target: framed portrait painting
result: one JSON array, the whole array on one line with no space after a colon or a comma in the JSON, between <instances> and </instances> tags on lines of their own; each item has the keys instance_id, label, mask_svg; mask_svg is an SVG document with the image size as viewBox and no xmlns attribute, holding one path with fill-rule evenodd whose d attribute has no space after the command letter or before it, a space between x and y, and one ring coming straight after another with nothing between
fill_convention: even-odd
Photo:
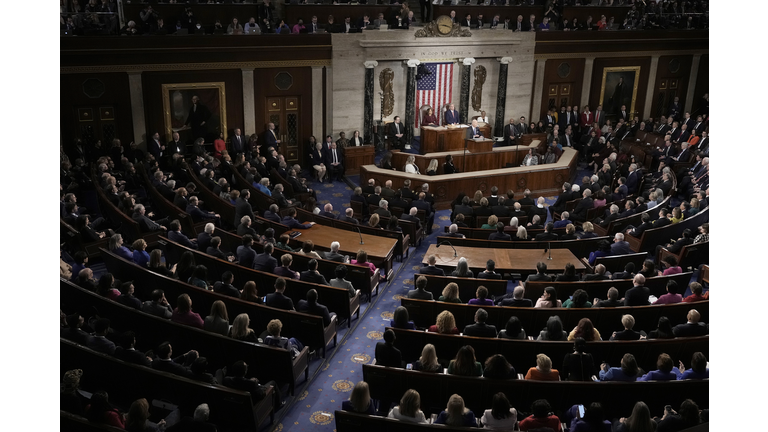
<instances>
[{"instance_id":1,"label":"framed portrait painting","mask_svg":"<svg viewBox=\"0 0 768 432\"><path fill-rule=\"evenodd\" d=\"M635 115L638 85L641 66L634 66L632 67L607 67L603 69L603 73L600 97L599 101L607 115L612 116L618 115L622 105L625 105L629 112Z\"/></svg>"},{"instance_id":2,"label":"framed portrait painting","mask_svg":"<svg viewBox=\"0 0 768 432\"><path fill-rule=\"evenodd\" d=\"M205 139L205 143L212 143L222 132L227 135L226 118L225 84L221 82L202 83L162 84L164 118L166 139L171 141L173 132L178 132L181 141L189 144L201 137Z\"/></svg>"}]
</instances>

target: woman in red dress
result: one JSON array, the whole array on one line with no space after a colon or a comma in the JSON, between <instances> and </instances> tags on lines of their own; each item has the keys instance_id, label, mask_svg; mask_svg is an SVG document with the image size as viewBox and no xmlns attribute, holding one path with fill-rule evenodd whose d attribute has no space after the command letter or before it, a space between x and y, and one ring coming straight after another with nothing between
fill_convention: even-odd
<instances>
[{"instance_id":1,"label":"woman in red dress","mask_svg":"<svg viewBox=\"0 0 768 432\"><path fill-rule=\"evenodd\" d=\"M425 115L424 113L422 124L424 126L437 126L438 124L438 120L436 116L435 116L432 108L428 108L428 109Z\"/></svg>"},{"instance_id":2,"label":"woman in red dress","mask_svg":"<svg viewBox=\"0 0 768 432\"><path fill-rule=\"evenodd\" d=\"M213 156L218 159L221 159L222 155L222 152L226 150L226 143L224 140L224 135L222 131L214 142L214 151Z\"/></svg>"}]
</instances>

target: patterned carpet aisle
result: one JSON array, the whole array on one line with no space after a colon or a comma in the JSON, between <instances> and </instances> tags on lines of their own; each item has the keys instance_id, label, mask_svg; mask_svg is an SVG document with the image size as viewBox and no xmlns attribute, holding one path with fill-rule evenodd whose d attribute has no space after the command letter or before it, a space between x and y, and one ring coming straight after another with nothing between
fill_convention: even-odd
<instances>
[{"instance_id":1,"label":"patterned carpet aisle","mask_svg":"<svg viewBox=\"0 0 768 432\"><path fill-rule=\"evenodd\" d=\"M424 255L430 244L435 243L436 236L449 224L450 210L443 210L436 213L432 234L425 239L419 247L411 249L409 258L403 263L395 263L395 277L386 287L381 286L379 295L374 297L371 307L361 312L360 322L354 320L352 330L343 342L341 336L339 349L332 352L327 363L323 364L316 376L310 375L311 382L307 388L300 393L281 421L274 426L273 431L335 431L334 411L340 408L342 401L348 399L354 384L363 378L360 364L370 363L373 359L376 343L382 339L383 330L391 318L402 297L413 287L412 276L419 270ZM353 190L348 186L336 182L332 184L314 185L318 192L318 206L331 203L336 214L349 206L349 198ZM347 178L355 184L359 184L359 179L356 175ZM548 206L553 203L557 197L546 197ZM507 287L509 291L517 282L511 280ZM311 371L318 367L312 364Z\"/></svg>"}]
</instances>

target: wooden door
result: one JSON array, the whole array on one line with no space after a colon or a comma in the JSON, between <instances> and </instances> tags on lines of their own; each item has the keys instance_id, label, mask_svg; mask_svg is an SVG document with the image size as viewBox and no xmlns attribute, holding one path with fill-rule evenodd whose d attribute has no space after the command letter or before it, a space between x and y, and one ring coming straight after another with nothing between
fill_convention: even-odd
<instances>
[{"instance_id":1,"label":"wooden door","mask_svg":"<svg viewBox=\"0 0 768 432\"><path fill-rule=\"evenodd\" d=\"M565 83L554 83L549 85L546 99L546 103L542 105L542 110L539 119L546 119L547 112L553 108L559 115L561 105L562 106L569 106L575 104L571 102L573 96L572 92L574 83L569 82ZM539 121L536 119L531 119L531 121Z\"/></svg>"},{"instance_id":2,"label":"wooden door","mask_svg":"<svg viewBox=\"0 0 768 432\"><path fill-rule=\"evenodd\" d=\"M113 139L117 138L117 125L116 121L115 110L113 106L81 106L76 108L76 112L77 126L76 124L77 137L81 139L86 146L94 144L97 140L101 140L102 144L102 148L110 148Z\"/></svg>"},{"instance_id":3,"label":"wooden door","mask_svg":"<svg viewBox=\"0 0 768 432\"><path fill-rule=\"evenodd\" d=\"M270 97L266 98L266 115L265 124L271 123L275 123L275 133L281 141L278 152L284 155L287 163L291 165L299 162L299 143L303 142L302 139L300 126L300 96L286 96L284 97Z\"/></svg>"},{"instance_id":4,"label":"wooden door","mask_svg":"<svg viewBox=\"0 0 768 432\"><path fill-rule=\"evenodd\" d=\"M669 114L670 107L675 97L679 97L680 99L679 103L682 111L684 104L683 96L680 87L680 79L676 78L667 78L659 80L659 86L656 92L656 105L652 113L652 117L668 116ZM683 116L679 113L679 117Z\"/></svg>"}]
</instances>

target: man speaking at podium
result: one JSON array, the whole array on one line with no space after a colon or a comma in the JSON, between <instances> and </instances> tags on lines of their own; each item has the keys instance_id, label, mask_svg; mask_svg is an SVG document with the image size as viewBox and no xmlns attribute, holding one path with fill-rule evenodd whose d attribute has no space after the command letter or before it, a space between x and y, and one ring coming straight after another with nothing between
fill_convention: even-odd
<instances>
[{"instance_id":1,"label":"man speaking at podium","mask_svg":"<svg viewBox=\"0 0 768 432\"><path fill-rule=\"evenodd\" d=\"M467 139L478 139L478 138L482 139L483 137L482 133L479 128L478 125L478 120L474 119L471 124L467 131Z\"/></svg>"}]
</instances>

